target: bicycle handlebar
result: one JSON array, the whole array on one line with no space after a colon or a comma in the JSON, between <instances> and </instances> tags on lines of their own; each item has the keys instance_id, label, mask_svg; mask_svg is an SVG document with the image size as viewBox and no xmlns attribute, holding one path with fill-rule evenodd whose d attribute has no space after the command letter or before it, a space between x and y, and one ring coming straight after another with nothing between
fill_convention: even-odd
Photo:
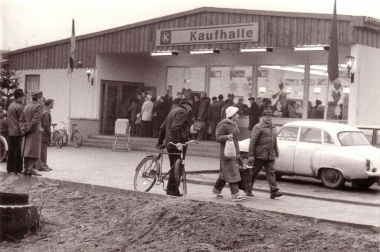
<instances>
[{"instance_id":1,"label":"bicycle handlebar","mask_svg":"<svg viewBox=\"0 0 380 252\"><path fill-rule=\"evenodd\" d=\"M187 147L190 143L194 143L199 144L196 140L191 140L185 143L181 144L183 148L184 147ZM177 145L172 142L169 142L168 145L170 145L170 144L174 146L175 146Z\"/></svg>"}]
</instances>

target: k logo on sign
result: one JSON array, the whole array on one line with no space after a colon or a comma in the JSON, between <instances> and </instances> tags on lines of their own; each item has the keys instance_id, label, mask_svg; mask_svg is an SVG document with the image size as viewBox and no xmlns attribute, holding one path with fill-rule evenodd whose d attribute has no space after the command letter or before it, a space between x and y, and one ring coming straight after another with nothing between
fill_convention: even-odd
<instances>
[{"instance_id":1,"label":"k logo on sign","mask_svg":"<svg viewBox=\"0 0 380 252\"><path fill-rule=\"evenodd\" d=\"M165 31L161 31L161 35L160 44L163 45L170 45L171 43L171 31L169 30L163 30Z\"/></svg>"}]
</instances>

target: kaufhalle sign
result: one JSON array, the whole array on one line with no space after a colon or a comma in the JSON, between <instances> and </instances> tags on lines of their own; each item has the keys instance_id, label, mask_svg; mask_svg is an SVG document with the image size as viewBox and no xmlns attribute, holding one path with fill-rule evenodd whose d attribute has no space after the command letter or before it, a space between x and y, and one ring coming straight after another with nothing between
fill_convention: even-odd
<instances>
[{"instance_id":1,"label":"kaufhalle sign","mask_svg":"<svg viewBox=\"0 0 380 252\"><path fill-rule=\"evenodd\" d=\"M241 42L254 42L258 41L258 23L252 23L248 24L240 24L217 26L176 28L174 29L158 29L156 35L156 46L183 45L187 44L206 43L212 43L216 42L220 43Z\"/></svg>"}]
</instances>

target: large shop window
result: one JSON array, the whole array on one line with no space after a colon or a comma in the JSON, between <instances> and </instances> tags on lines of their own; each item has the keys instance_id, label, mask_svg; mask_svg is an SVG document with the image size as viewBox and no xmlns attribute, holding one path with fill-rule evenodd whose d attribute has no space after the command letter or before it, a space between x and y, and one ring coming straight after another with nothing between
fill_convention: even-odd
<instances>
[{"instance_id":1,"label":"large shop window","mask_svg":"<svg viewBox=\"0 0 380 252\"><path fill-rule=\"evenodd\" d=\"M346 78L346 70L342 65L340 72L339 84L330 84L327 93L328 82L327 65L310 65L310 79L309 83L305 83L305 66L301 65L273 66L260 66L258 69L258 78L257 93L259 102L265 98L271 101L273 113L275 117L290 118L303 118L303 113L308 113L304 118L313 119L324 119L324 107L326 104L326 96L328 101L327 120L347 120L349 96L349 79ZM304 85L309 85L308 104L308 110L303 112L304 89Z\"/></svg>"},{"instance_id":2,"label":"large shop window","mask_svg":"<svg viewBox=\"0 0 380 252\"><path fill-rule=\"evenodd\" d=\"M197 68L183 67L169 67L167 77L167 91L169 90L172 92L169 95L173 96L174 98L181 97L185 90L191 89L192 92L205 92L205 78L206 68L202 67Z\"/></svg>"},{"instance_id":3,"label":"large shop window","mask_svg":"<svg viewBox=\"0 0 380 252\"><path fill-rule=\"evenodd\" d=\"M248 105L249 103L248 99L251 95L252 75L252 66L237 66L233 67L211 67L210 72L210 97L217 96L221 94L227 99L228 94L234 94L234 102L238 103L239 99L243 99L243 103Z\"/></svg>"}]
</instances>

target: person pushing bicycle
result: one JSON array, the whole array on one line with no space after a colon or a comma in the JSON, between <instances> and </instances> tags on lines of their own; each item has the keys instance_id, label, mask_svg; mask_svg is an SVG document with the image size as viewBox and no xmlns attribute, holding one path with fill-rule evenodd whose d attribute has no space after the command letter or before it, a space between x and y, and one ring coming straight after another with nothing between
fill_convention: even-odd
<instances>
[{"instance_id":1,"label":"person pushing bicycle","mask_svg":"<svg viewBox=\"0 0 380 252\"><path fill-rule=\"evenodd\" d=\"M165 139L165 145L168 151L168 155L171 168L175 164L176 160L180 158L181 151L186 152L186 147L182 147L182 143L186 143L189 139L189 131L190 127L189 118L189 114L192 109L193 105L193 101L188 98L183 98L181 101L179 106L170 111L170 112L160 128L157 147L162 148ZM174 168L170 173L166 191L166 195L181 196L175 182L174 173ZM174 143L175 146L171 145L170 142Z\"/></svg>"}]
</instances>

